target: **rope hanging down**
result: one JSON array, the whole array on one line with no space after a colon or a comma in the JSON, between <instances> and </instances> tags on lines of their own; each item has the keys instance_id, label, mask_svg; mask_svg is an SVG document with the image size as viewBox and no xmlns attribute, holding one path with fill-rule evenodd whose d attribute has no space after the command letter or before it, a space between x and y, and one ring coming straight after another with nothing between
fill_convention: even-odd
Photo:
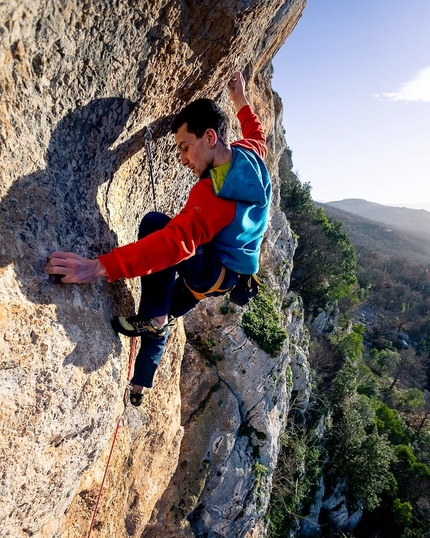
<instances>
[{"instance_id":1,"label":"rope hanging down","mask_svg":"<svg viewBox=\"0 0 430 538\"><path fill-rule=\"evenodd\" d=\"M131 370L135 351L136 343L136 339L134 336L131 341L127 378L126 388L125 389L123 399L124 403L124 407L123 411L117 421L111 446L103 477L94 509L92 518L87 538L90 538L92 532L100 501L104 485L114 448L117 436L127 405L129 394L129 384L131 377Z\"/></svg>"},{"instance_id":2,"label":"rope hanging down","mask_svg":"<svg viewBox=\"0 0 430 538\"><path fill-rule=\"evenodd\" d=\"M152 130L149 124L146 128L144 136L145 142L145 146L147 154L149 166L150 175L154 205L155 212L157 210L156 195L154 178L153 171L153 162L151 148L150 143L152 139Z\"/></svg>"}]
</instances>

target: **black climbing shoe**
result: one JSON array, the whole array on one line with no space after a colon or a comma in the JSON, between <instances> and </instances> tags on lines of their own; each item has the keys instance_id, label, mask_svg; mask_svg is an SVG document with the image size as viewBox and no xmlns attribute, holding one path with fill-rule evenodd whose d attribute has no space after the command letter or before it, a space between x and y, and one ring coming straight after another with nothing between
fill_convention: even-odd
<instances>
[{"instance_id":1,"label":"black climbing shoe","mask_svg":"<svg viewBox=\"0 0 430 538\"><path fill-rule=\"evenodd\" d=\"M136 407L140 406L142 403L144 395L143 393L144 387L142 387L140 392L133 392L136 386L130 382L127 384L126 391L132 405ZM126 403L125 399L123 403Z\"/></svg>"},{"instance_id":2,"label":"black climbing shoe","mask_svg":"<svg viewBox=\"0 0 430 538\"><path fill-rule=\"evenodd\" d=\"M141 405L143 400L143 396L144 396L142 392L136 393L131 393L130 391L130 402L133 406L137 407Z\"/></svg>"},{"instance_id":3,"label":"black climbing shoe","mask_svg":"<svg viewBox=\"0 0 430 538\"><path fill-rule=\"evenodd\" d=\"M167 324L160 328L157 327L153 319L149 318L141 318L138 316L131 316L127 318L119 316L115 318L110 322L115 332L131 337L148 336L157 339L162 338L166 333L167 328L169 324Z\"/></svg>"}]
</instances>

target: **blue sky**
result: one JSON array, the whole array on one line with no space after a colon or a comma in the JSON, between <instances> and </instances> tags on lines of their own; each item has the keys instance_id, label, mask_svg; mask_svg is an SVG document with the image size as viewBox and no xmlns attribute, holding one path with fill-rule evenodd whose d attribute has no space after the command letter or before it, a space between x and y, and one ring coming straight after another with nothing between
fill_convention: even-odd
<instances>
[{"instance_id":1,"label":"blue sky","mask_svg":"<svg viewBox=\"0 0 430 538\"><path fill-rule=\"evenodd\" d=\"M293 168L303 182L311 182L313 199L321 201L331 201L349 198L362 198L376 203L405 205L418 204L430 210L430 0L416 0L409 2L402 0L308 0L307 5L296 27L274 59L273 89L281 95L284 108L284 124L287 142L293 153Z\"/></svg>"}]
</instances>

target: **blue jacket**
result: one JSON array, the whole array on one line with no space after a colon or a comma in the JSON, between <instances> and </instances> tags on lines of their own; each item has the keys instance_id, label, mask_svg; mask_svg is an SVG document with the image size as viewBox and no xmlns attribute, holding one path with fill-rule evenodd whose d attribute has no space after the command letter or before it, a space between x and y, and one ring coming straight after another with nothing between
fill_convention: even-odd
<instances>
[{"instance_id":1,"label":"blue jacket","mask_svg":"<svg viewBox=\"0 0 430 538\"><path fill-rule=\"evenodd\" d=\"M215 194L220 197L236 201L236 213L232 222L218 233L213 240L215 251L223 265L237 273L246 274L253 274L258 271L259 265L260 248L268 223L271 195L271 183L268 171L263 161L255 152L236 146L232 147L233 157L221 188L217 191L214 184L214 178L211 172Z\"/></svg>"}]
</instances>

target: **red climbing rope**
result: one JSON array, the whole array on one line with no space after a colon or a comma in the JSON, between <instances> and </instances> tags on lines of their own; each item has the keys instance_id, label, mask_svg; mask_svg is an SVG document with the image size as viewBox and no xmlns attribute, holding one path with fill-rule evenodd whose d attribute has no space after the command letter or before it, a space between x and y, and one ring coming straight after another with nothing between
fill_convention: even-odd
<instances>
[{"instance_id":1,"label":"red climbing rope","mask_svg":"<svg viewBox=\"0 0 430 538\"><path fill-rule=\"evenodd\" d=\"M124 409L117 421L115 430L109 454L104 473L102 481L100 487L97 499L94 509L92 518L87 538L90 538L92 532L100 501L111 458L112 456L116 440L120 425L127 405L128 387L130 380L132 367L136 344L136 339L134 336L131 341L128 370L127 377L127 384L125 389L123 398L124 404Z\"/></svg>"}]
</instances>

